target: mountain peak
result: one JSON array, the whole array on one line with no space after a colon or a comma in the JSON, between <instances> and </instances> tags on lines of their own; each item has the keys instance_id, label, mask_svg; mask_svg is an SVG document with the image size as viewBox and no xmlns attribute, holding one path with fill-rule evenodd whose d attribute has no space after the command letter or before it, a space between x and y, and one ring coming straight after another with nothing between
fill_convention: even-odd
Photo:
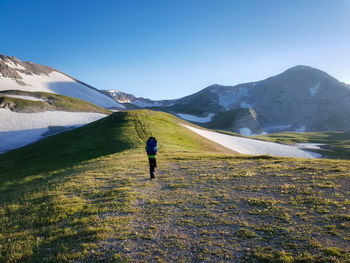
<instances>
[{"instance_id":1,"label":"mountain peak","mask_svg":"<svg viewBox=\"0 0 350 263\"><path fill-rule=\"evenodd\" d=\"M290 68L286 71L291 70L317 70L317 69L310 66L302 65L297 65L295 66Z\"/></svg>"},{"instance_id":2,"label":"mountain peak","mask_svg":"<svg viewBox=\"0 0 350 263\"><path fill-rule=\"evenodd\" d=\"M339 81L327 73L319 69L308 66L303 65L299 65L288 69L282 73L274 77L286 78L291 80L292 79L295 81L305 80L307 79L317 81L323 81L325 80L334 81L338 82Z\"/></svg>"},{"instance_id":3,"label":"mountain peak","mask_svg":"<svg viewBox=\"0 0 350 263\"><path fill-rule=\"evenodd\" d=\"M284 72L281 74L288 73L294 73L298 74L302 73L307 74L319 74L326 75L330 76L330 75L323 71L319 69L311 67L312 66L298 65L288 69Z\"/></svg>"}]
</instances>

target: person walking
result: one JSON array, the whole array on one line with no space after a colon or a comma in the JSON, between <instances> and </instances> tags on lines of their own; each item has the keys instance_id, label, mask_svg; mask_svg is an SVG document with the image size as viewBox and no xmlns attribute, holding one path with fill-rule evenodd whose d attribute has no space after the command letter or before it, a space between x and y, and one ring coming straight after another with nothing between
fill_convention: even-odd
<instances>
[{"instance_id":1,"label":"person walking","mask_svg":"<svg viewBox=\"0 0 350 263\"><path fill-rule=\"evenodd\" d=\"M159 150L157 141L155 137L151 136L147 141L146 146L145 148L147 153L149 162L150 170L150 178L153 179L155 178L155 168L157 167L157 163L156 162L158 150Z\"/></svg>"}]
</instances>

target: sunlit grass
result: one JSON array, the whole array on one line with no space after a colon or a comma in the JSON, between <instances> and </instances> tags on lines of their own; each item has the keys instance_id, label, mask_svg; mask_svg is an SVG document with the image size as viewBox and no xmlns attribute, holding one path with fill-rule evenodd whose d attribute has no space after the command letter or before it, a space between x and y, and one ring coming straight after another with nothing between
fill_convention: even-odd
<instances>
[{"instance_id":1,"label":"sunlit grass","mask_svg":"<svg viewBox=\"0 0 350 263\"><path fill-rule=\"evenodd\" d=\"M1 164L13 157L13 163L3 170L0 193L0 262L209 262L349 262L350 242L349 189L350 171L349 161L331 160L316 160L232 155L215 152L215 146L205 141L190 142L192 134L173 124L170 117L166 117L161 127L151 128L161 114L149 115L145 121L135 112L136 116L124 115L123 119L110 118L111 122L96 123L77 132L55 137L49 140L76 138L90 132L89 136L119 132L110 143L99 141L109 150L90 159L89 145L82 147L83 141L77 140L75 145L81 147L80 151L86 159L82 161L73 160L62 169L56 169L52 162L63 152L62 148L45 159L48 163L42 168L39 157L31 156L32 167L24 160L28 168L14 166L34 151L49 146L56 141L47 141L0 157ZM139 138L148 136L151 131L161 140L156 179L151 181L148 174L148 163L143 148L144 142ZM172 139L173 135L161 136L170 127L185 138ZM113 121L126 130L114 128ZM123 143L131 146L127 149L122 148ZM114 146L116 150L113 154L109 152ZM130 136L123 140L125 133ZM135 124L135 117L140 123Z\"/></svg>"}]
</instances>

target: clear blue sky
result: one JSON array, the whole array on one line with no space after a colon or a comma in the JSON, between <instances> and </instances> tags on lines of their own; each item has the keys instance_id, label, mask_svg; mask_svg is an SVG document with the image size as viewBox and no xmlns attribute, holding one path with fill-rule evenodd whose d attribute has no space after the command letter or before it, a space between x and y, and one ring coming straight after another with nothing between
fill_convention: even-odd
<instances>
[{"instance_id":1,"label":"clear blue sky","mask_svg":"<svg viewBox=\"0 0 350 263\"><path fill-rule=\"evenodd\" d=\"M279 73L290 67L301 64L315 67L325 71L342 81L350 83L350 0L179 0L122 0L56 0L0 0L0 53L54 67L100 89L115 89L154 99L177 98L190 94L215 83L229 85L259 80Z\"/></svg>"}]
</instances>

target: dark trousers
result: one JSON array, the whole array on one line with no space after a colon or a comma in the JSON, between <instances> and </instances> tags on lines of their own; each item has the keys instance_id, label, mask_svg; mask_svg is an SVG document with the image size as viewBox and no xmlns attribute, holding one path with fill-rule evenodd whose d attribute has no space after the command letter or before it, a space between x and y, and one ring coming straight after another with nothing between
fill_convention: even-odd
<instances>
[{"instance_id":1,"label":"dark trousers","mask_svg":"<svg viewBox=\"0 0 350 263\"><path fill-rule=\"evenodd\" d=\"M150 167L150 175L151 179L154 179L155 177L154 173L155 171L156 166L157 168L156 159L157 158L148 158Z\"/></svg>"}]
</instances>

